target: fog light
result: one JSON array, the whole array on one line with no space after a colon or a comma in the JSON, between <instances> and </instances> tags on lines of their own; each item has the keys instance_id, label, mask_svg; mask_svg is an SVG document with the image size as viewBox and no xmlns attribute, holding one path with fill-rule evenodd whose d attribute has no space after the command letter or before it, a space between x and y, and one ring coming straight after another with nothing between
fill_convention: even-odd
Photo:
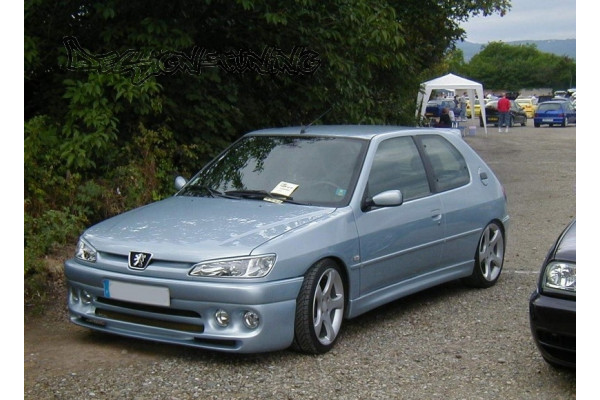
<instances>
[{"instance_id":1,"label":"fog light","mask_svg":"<svg viewBox=\"0 0 600 400\"><path fill-rule=\"evenodd\" d=\"M248 328L253 329L257 328L259 324L260 320L259 315L255 312L251 311L247 311L244 315L244 323Z\"/></svg>"},{"instance_id":2,"label":"fog light","mask_svg":"<svg viewBox=\"0 0 600 400\"><path fill-rule=\"evenodd\" d=\"M79 294L78 290L76 288L72 287L71 287L70 291L71 295L71 299L73 303L77 303L80 301Z\"/></svg>"},{"instance_id":3,"label":"fog light","mask_svg":"<svg viewBox=\"0 0 600 400\"><path fill-rule=\"evenodd\" d=\"M81 293L81 299L82 303L87 305L91 304L92 300L92 295L85 290L82 290Z\"/></svg>"},{"instance_id":4,"label":"fog light","mask_svg":"<svg viewBox=\"0 0 600 400\"><path fill-rule=\"evenodd\" d=\"M218 325L224 327L228 326L230 321L230 317L228 313L226 311L222 310L218 310L215 314L215 318Z\"/></svg>"}]
</instances>

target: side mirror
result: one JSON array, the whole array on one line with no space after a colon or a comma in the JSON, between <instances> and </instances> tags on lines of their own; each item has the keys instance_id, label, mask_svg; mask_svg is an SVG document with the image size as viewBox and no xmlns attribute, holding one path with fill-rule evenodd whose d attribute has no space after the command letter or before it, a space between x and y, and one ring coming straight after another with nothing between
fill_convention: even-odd
<instances>
[{"instance_id":1,"label":"side mirror","mask_svg":"<svg viewBox=\"0 0 600 400\"><path fill-rule=\"evenodd\" d=\"M403 196L400 190L389 190L380 193L376 195L371 198L367 198L363 203L362 211L366 211L372 207L391 207L400 206L403 202Z\"/></svg>"},{"instance_id":2,"label":"side mirror","mask_svg":"<svg viewBox=\"0 0 600 400\"><path fill-rule=\"evenodd\" d=\"M181 176L178 176L175 178L174 185L177 190L180 190L187 182L187 180Z\"/></svg>"}]
</instances>

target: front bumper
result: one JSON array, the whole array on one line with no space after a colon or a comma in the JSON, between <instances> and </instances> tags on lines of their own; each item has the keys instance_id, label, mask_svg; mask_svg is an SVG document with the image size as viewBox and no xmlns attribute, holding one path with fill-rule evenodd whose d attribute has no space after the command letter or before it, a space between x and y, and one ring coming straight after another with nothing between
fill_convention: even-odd
<instances>
[{"instance_id":1,"label":"front bumper","mask_svg":"<svg viewBox=\"0 0 600 400\"><path fill-rule=\"evenodd\" d=\"M550 297L540 294L537 290L530 296L529 308L530 326L534 340L542 355L549 363L564 366L570 368L575 368L576 364L576 301L574 300Z\"/></svg>"},{"instance_id":2,"label":"front bumper","mask_svg":"<svg viewBox=\"0 0 600 400\"><path fill-rule=\"evenodd\" d=\"M71 322L95 330L136 338L228 352L253 353L279 350L289 347L293 341L296 300L304 277L272 282L231 282L225 279L215 279L214 282L166 279L127 275L89 267L69 259L65 264L65 272L69 286L68 305ZM143 304L139 302L112 298L104 285L108 281L154 288L168 289L169 305ZM244 315L251 311L260 318L257 328L249 328L244 322ZM226 311L229 316L228 326L220 326L215 317L217 311Z\"/></svg>"}]
</instances>

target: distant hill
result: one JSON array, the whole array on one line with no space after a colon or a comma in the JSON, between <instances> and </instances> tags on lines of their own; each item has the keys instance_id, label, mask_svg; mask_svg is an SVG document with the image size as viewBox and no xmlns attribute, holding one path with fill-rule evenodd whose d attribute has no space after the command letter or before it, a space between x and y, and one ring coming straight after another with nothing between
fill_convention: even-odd
<instances>
[{"instance_id":1,"label":"distant hill","mask_svg":"<svg viewBox=\"0 0 600 400\"><path fill-rule=\"evenodd\" d=\"M532 44L536 45L537 49L542 52L554 54L561 56L567 56L575 60L576 58L576 39L566 39L564 40L531 40L506 42L504 43L511 45ZM458 42L456 47L463 51L465 62L469 62L471 58L479 52L486 44L466 42Z\"/></svg>"}]
</instances>

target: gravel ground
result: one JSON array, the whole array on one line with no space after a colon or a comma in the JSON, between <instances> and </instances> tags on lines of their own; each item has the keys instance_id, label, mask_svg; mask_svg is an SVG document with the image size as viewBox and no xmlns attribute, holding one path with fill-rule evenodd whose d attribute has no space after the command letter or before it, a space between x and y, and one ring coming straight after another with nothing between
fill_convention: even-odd
<instances>
[{"instance_id":1,"label":"gravel ground","mask_svg":"<svg viewBox=\"0 0 600 400\"><path fill-rule=\"evenodd\" d=\"M309 356L290 351L253 355L230 355L111 336L92 332L68 323L62 284L42 316L25 311L24 372L24 399L420 399L576 399L576 372L552 368L543 361L531 337L528 319L528 298L534 287L540 265L550 245L575 214L576 128L534 128L530 126L513 128L511 132L499 134L494 128L486 135L480 127L476 135L464 138L490 165L504 184L508 196L511 219L504 270L497 285L485 290L468 289L455 281L397 301L345 323L340 339L333 351L321 356Z\"/></svg>"}]
</instances>

